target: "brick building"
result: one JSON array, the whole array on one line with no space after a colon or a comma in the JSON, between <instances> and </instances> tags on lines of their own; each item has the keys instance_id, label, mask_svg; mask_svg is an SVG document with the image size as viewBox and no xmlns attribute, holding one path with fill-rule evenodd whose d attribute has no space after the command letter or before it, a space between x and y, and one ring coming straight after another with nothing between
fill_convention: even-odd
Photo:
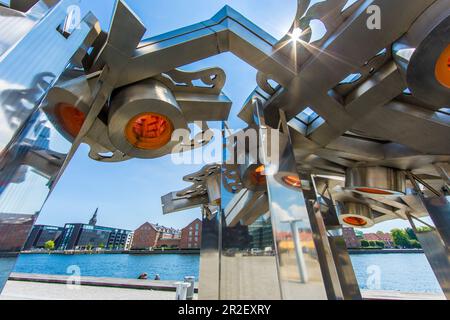
<instances>
[{"instance_id":1,"label":"brick building","mask_svg":"<svg viewBox=\"0 0 450 320\"><path fill-rule=\"evenodd\" d=\"M184 228L182 229L181 233L180 248L183 249L187 249L200 248L201 246L201 241L202 223L200 219L196 219Z\"/></svg>"},{"instance_id":2,"label":"brick building","mask_svg":"<svg viewBox=\"0 0 450 320\"><path fill-rule=\"evenodd\" d=\"M35 215L14 214L10 214L0 213L0 252L17 252L21 251L27 239L33 225L35 219Z\"/></svg>"},{"instance_id":3,"label":"brick building","mask_svg":"<svg viewBox=\"0 0 450 320\"><path fill-rule=\"evenodd\" d=\"M359 238L356 234L354 228L348 227L343 227L343 235L347 248L357 248L361 247L360 239Z\"/></svg>"},{"instance_id":4,"label":"brick building","mask_svg":"<svg viewBox=\"0 0 450 320\"><path fill-rule=\"evenodd\" d=\"M391 234L387 233L379 232L375 233L372 233L364 234L364 240L371 241L380 241L384 242L385 246L385 248L392 248L395 246Z\"/></svg>"},{"instance_id":5,"label":"brick building","mask_svg":"<svg viewBox=\"0 0 450 320\"><path fill-rule=\"evenodd\" d=\"M146 222L133 232L134 234L131 249L134 250L149 250L155 248L197 249L201 247L201 237L202 223L200 219L196 219L184 228L180 230Z\"/></svg>"},{"instance_id":6,"label":"brick building","mask_svg":"<svg viewBox=\"0 0 450 320\"><path fill-rule=\"evenodd\" d=\"M166 247L173 248L179 248L181 235L180 231L173 228L170 228L147 222L134 231L133 239L131 247L132 250L148 250L152 248Z\"/></svg>"}]
</instances>

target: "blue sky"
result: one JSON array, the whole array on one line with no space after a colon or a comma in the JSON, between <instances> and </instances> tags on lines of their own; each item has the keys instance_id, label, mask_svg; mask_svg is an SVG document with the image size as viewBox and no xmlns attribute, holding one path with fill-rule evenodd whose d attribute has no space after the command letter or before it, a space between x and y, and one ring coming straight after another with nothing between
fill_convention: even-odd
<instances>
[{"instance_id":1,"label":"blue sky","mask_svg":"<svg viewBox=\"0 0 450 320\"><path fill-rule=\"evenodd\" d=\"M63 225L67 222L87 222L95 209L99 207L99 224L108 226L134 229L144 222L148 221L181 228L200 215L200 209L195 209L166 216L162 215L160 197L172 191L183 189L189 185L182 181L183 176L197 170L202 166L172 166L168 157L151 160L135 160L114 164L99 163L87 158L88 148L83 145L78 151L40 215L38 223L44 224ZM133 9L147 27L146 37L150 37L211 18L216 13L225 5L229 5L275 37L280 38L288 31L296 12L296 0L189 0L127 0L127 4ZM227 72L227 81L224 91L234 103L230 117L231 124L235 129L245 125L235 116L256 84L256 70L246 64L231 54L222 54L185 67L186 70L194 70L214 66L222 67ZM97 16L103 29L108 29L115 0L81 0L80 4L84 12L91 11ZM393 228L407 226L404 222L394 221L379 225L367 231L383 230L387 231Z\"/></svg>"}]
</instances>

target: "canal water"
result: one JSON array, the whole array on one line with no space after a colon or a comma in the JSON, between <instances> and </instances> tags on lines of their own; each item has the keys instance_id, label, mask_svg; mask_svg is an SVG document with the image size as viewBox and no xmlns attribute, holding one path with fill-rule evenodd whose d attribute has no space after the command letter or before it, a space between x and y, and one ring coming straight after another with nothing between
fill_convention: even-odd
<instances>
[{"instance_id":1,"label":"canal water","mask_svg":"<svg viewBox=\"0 0 450 320\"><path fill-rule=\"evenodd\" d=\"M131 278L135 279L143 272L148 273L150 280L158 273L162 280L180 280L189 275L194 276L198 279L199 267L199 255L166 254L162 255L137 255L115 254L85 255L24 254L20 256L15 267L15 272L28 273L66 275L80 272L81 276L111 277L120 278ZM408 292L417 292L438 293L442 292L424 254L365 254L351 256L355 271L360 287L364 289L381 290L390 290Z\"/></svg>"}]
</instances>

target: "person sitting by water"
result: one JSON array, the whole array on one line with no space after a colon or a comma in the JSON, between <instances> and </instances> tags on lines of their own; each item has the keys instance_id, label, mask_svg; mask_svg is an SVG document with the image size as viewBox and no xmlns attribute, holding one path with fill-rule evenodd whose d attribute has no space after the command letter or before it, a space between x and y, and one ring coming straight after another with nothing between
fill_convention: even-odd
<instances>
[{"instance_id":1,"label":"person sitting by water","mask_svg":"<svg viewBox=\"0 0 450 320\"><path fill-rule=\"evenodd\" d=\"M146 273L141 273L143 274L139 275L138 279L141 280L147 280L148 278L148 274Z\"/></svg>"},{"instance_id":2,"label":"person sitting by water","mask_svg":"<svg viewBox=\"0 0 450 320\"><path fill-rule=\"evenodd\" d=\"M160 279L159 273L158 275L157 273L154 280L159 281Z\"/></svg>"}]
</instances>

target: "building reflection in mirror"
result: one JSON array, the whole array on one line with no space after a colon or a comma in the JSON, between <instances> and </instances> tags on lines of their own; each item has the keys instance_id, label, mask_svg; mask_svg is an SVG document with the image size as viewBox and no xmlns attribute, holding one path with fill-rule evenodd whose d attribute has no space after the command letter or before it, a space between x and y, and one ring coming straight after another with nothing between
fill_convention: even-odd
<instances>
[{"instance_id":1,"label":"building reflection in mirror","mask_svg":"<svg viewBox=\"0 0 450 320\"><path fill-rule=\"evenodd\" d=\"M0 290L2 289L11 271L14 267L16 259L22 248L49 194L52 182L58 173L65 159L66 154L70 147L70 143L64 139L48 120L45 113L38 109L32 115L24 128L11 145L3 151L0 161Z\"/></svg>"}]
</instances>

